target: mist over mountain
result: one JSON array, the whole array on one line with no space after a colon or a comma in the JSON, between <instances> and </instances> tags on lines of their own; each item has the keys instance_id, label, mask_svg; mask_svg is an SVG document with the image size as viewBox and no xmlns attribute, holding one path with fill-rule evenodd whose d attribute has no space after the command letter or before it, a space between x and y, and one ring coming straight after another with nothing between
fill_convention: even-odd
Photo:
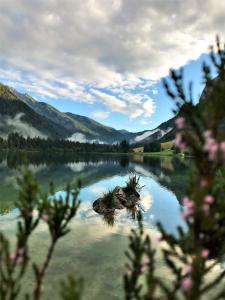
<instances>
[{"instance_id":1,"label":"mist over mountain","mask_svg":"<svg viewBox=\"0 0 225 300\"><path fill-rule=\"evenodd\" d=\"M33 137L38 136L47 138L68 139L79 142L102 143L109 143L111 144L126 140L134 144L143 144L158 140L159 141L163 139L165 141L173 139L175 133L174 118L171 119L163 123L153 130L147 130L135 133L124 130L117 130L111 127L102 124L90 118L69 112L65 113L58 110L52 106L44 102L36 101L34 98L27 94L23 94L10 87L0 84L0 135L4 137L8 135L11 132L17 132L25 136Z\"/></svg>"}]
</instances>

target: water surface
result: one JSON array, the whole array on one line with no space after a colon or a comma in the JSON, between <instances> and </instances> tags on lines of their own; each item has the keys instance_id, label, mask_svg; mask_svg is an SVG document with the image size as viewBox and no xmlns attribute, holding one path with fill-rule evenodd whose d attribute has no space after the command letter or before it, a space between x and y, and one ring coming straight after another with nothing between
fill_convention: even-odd
<instances>
[{"instance_id":1,"label":"water surface","mask_svg":"<svg viewBox=\"0 0 225 300\"><path fill-rule=\"evenodd\" d=\"M54 181L57 194L63 194L67 183L75 187L79 177L82 181L83 186L79 198L82 202L77 215L71 223L71 232L58 245L47 275L44 289L45 295L44 299L57 298L59 287L59 281L69 274L84 278L84 299L114 300L123 298L122 277L125 261L124 251L127 247L130 229L136 226L131 214L125 210L120 211L115 215L114 226L109 226L103 218L92 210L92 202L104 192L118 185L123 187L132 171L140 175L140 184L144 186L141 192L141 206L144 216L144 226L155 242L156 226L156 221L160 221L169 232L175 233L177 225L185 226L180 216L180 199L185 193L185 187L188 176L190 161L182 159L166 157L145 157L138 155L129 156L125 155L51 155L42 155L35 153L24 156L14 153L2 154L0 156L0 227L13 240L15 229L17 209L14 204L17 195L16 178L20 172L20 168L24 160L28 161L30 168L38 179L43 189L47 189L50 181ZM31 241L31 250L32 256L38 263L43 260L49 241L49 236L45 224L41 223ZM25 279L26 291L32 290L33 276L31 270ZM167 272L159 255L156 270L166 276Z\"/></svg>"}]
</instances>

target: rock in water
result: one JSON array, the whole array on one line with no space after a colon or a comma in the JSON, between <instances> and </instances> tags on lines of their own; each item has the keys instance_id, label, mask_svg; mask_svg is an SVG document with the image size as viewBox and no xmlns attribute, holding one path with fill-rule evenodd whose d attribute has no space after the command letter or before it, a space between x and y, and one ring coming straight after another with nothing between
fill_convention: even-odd
<instances>
[{"instance_id":1,"label":"rock in water","mask_svg":"<svg viewBox=\"0 0 225 300\"><path fill-rule=\"evenodd\" d=\"M99 198L95 201L93 203L93 207L94 211L100 214L103 214L114 213L116 209L118 209L131 208L135 206L140 199L140 195L137 191L132 194L128 195L125 193L124 188L122 188L118 186L116 186L114 190L115 194L115 198L113 202L108 205L104 202L103 198Z\"/></svg>"},{"instance_id":2,"label":"rock in water","mask_svg":"<svg viewBox=\"0 0 225 300\"><path fill-rule=\"evenodd\" d=\"M98 198L95 202L94 200L93 207L94 211L100 214L114 213L115 209L114 207L112 208L106 207L103 201L102 202L102 198Z\"/></svg>"}]
</instances>

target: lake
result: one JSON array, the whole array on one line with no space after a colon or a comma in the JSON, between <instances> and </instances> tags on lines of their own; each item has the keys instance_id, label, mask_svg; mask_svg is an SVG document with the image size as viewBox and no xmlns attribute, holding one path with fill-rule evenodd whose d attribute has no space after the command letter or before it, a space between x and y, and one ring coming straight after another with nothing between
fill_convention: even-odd
<instances>
[{"instance_id":1,"label":"lake","mask_svg":"<svg viewBox=\"0 0 225 300\"><path fill-rule=\"evenodd\" d=\"M5 232L12 241L14 240L17 210L14 204L17 195L16 178L24 161L28 162L30 168L38 179L43 189L47 190L50 181L54 181L57 194L63 195L67 183L70 183L73 188L76 184L79 177L82 182L82 189L79 196L81 203L78 213L70 225L71 231L66 237L59 242L45 280L43 299L58 299L59 283L66 276L71 274L84 279L83 299L112 300L123 299L123 281L122 276L126 259L124 253L128 245L128 236L131 229L137 225L129 212L123 210L118 212L115 216L113 227L102 217L93 211L92 204L102 193L118 185L124 186L132 171L140 176L140 182L143 187L141 191L141 201L140 205L144 215L144 225L156 245L156 222L159 221L163 224L167 231L175 233L177 225L185 226L180 215L180 200L185 194L185 187L188 177L190 166L190 160L168 157L154 157L138 155L78 155L74 154L42 155L34 152L24 156L16 153L0 153L0 222L1 230ZM49 241L49 236L45 224L41 223L31 241L31 254L35 261L39 262L43 260ZM157 260L158 267L156 271L166 277L167 273L159 253ZM26 291L31 291L33 280L32 271L29 271L25 279Z\"/></svg>"}]
</instances>

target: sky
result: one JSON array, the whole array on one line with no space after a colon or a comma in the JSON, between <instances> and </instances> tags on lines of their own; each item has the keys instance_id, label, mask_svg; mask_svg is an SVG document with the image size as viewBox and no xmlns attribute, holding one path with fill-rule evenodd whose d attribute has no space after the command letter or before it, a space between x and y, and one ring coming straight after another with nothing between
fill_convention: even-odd
<instances>
[{"instance_id":1,"label":"sky","mask_svg":"<svg viewBox=\"0 0 225 300\"><path fill-rule=\"evenodd\" d=\"M10 85L20 91L34 96L37 100L46 102L65 112L70 112L90 117L106 125L119 129L126 129L130 131L140 131L154 128L172 116L173 103L166 95L161 83L163 77L167 77L170 68L179 68L184 66L186 83L190 80L194 81L196 102L203 87L202 83L201 66L203 61L208 59L209 46L214 43L216 34L220 35L223 40L225 29L225 1L205 0L26 0L0 0L0 82Z\"/></svg>"}]
</instances>

